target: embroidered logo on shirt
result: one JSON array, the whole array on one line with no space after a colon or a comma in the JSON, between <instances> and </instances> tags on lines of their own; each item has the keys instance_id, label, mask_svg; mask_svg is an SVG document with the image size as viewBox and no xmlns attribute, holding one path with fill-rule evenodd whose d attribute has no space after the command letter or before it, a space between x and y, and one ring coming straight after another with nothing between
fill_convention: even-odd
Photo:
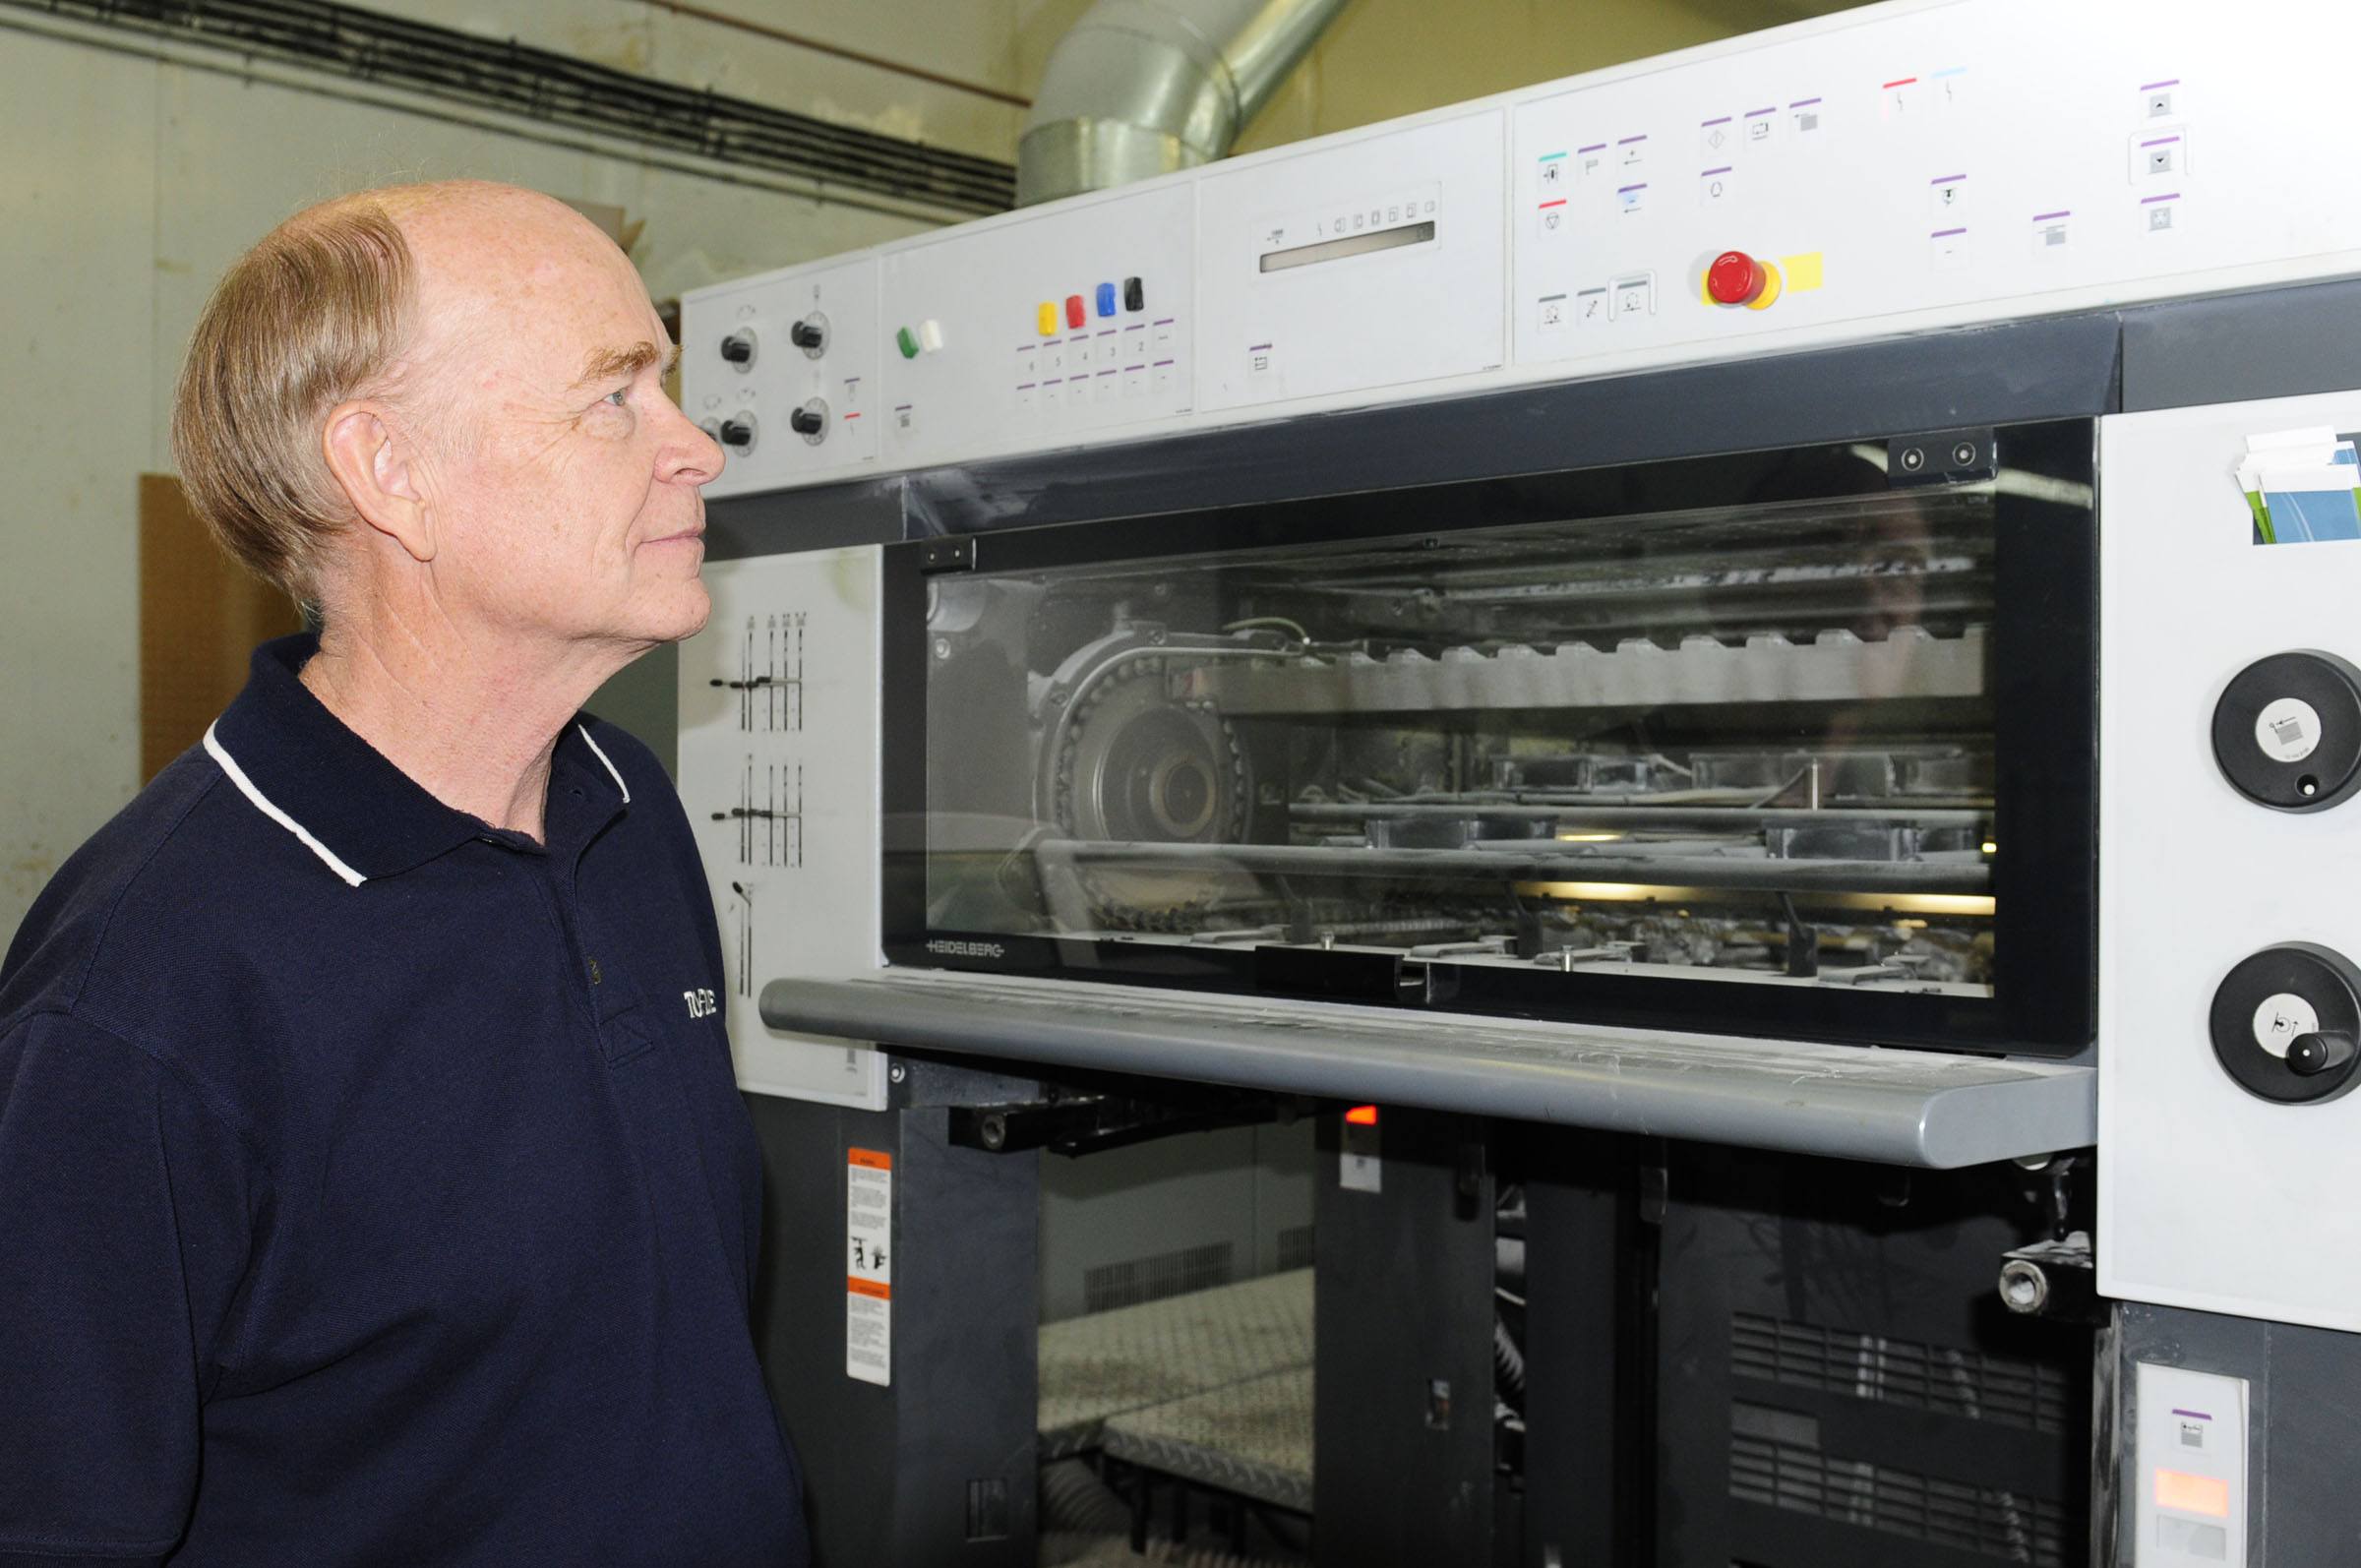
<instances>
[{"instance_id":1,"label":"embroidered logo on shirt","mask_svg":"<svg viewBox=\"0 0 2361 1568\"><path fill-rule=\"evenodd\" d=\"M690 1016L694 1019L700 1019L714 1015L717 1011L716 995L714 991L702 988L683 992Z\"/></svg>"}]
</instances>

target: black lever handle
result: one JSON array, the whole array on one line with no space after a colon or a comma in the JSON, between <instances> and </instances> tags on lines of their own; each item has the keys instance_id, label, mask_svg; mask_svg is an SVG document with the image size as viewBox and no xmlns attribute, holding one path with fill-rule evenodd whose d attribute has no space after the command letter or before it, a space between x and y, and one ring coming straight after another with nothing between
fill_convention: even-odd
<instances>
[{"instance_id":1,"label":"black lever handle","mask_svg":"<svg viewBox=\"0 0 2361 1568\"><path fill-rule=\"evenodd\" d=\"M2288 1069L2301 1076L2311 1077L2333 1070L2352 1060L2357 1050L2354 1038L2346 1034L2314 1032L2299 1035L2290 1042L2285 1059Z\"/></svg>"}]
</instances>

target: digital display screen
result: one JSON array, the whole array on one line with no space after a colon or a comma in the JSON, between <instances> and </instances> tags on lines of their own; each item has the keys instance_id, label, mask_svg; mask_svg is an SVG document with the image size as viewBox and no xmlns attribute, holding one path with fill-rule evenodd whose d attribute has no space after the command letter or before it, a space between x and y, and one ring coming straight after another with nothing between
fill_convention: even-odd
<instances>
[{"instance_id":1,"label":"digital display screen","mask_svg":"<svg viewBox=\"0 0 2361 1568\"><path fill-rule=\"evenodd\" d=\"M1261 255L1258 270L1265 273L1432 241L1436 234L1436 223L1431 219L1390 228L1362 233Z\"/></svg>"},{"instance_id":2,"label":"digital display screen","mask_svg":"<svg viewBox=\"0 0 2361 1568\"><path fill-rule=\"evenodd\" d=\"M2157 1506L2225 1520L2229 1513L2229 1482L2224 1479L2160 1469L2154 1472L2154 1499Z\"/></svg>"}]
</instances>

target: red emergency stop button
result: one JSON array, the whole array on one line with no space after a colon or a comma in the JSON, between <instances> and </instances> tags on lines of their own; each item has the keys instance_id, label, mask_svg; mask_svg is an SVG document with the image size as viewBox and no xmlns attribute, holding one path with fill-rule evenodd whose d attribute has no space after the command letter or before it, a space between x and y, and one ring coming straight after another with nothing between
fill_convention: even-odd
<instances>
[{"instance_id":1,"label":"red emergency stop button","mask_svg":"<svg viewBox=\"0 0 2361 1568\"><path fill-rule=\"evenodd\" d=\"M1751 304L1762 295L1769 282L1769 274L1763 265L1742 251L1730 250L1717 256L1708 269L1706 282L1708 296L1718 304L1734 306Z\"/></svg>"},{"instance_id":2,"label":"red emergency stop button","mask_svg":"<svg viewBox=\"0 0 2361 1568\"><path fill-rule=\"evenodd\" d=\"M1072 329L1082 329L1088 320L1086 302L1081 294L1071 294L1064 301L1067 326Z\"/></svg>"}]
</instances>

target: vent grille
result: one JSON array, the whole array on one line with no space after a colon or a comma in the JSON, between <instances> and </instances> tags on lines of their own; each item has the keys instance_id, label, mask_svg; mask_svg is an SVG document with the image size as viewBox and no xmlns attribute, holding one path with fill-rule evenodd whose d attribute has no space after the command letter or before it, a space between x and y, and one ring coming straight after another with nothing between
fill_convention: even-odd
<instances>
[{"instance_id":1,"label":"vent grille","mask_svg":"<svg viewBox=\"0 0 2361 1568\"><path fill-rule=\"evenodd\" d=\"M2019 1493L1965 1484L1856 1461L1830 1458L1814 1448L1741 1432L1731 1435L1729 1491L1733 1498L1973 1553L1988 1559L2039 1568L2066 1568L2067 1518L2060 1504Z\"/></svg>"},{"instance_id":2,"label":"vent grille","mask_svg":"<svg viewBox=\"0 0 2361 1568\"><path fill-rule=\"evenodd\" d=\"M1224 1241L1090 1268L1084 1274L1084 1311L1092 1313L1157 1300L1231 1283L1235 1274L1233 1243Z\"/></svg>"},{"instance_id":3,"label":"vent grille","mask_svg":"<svg viewBox=\"0 0 2361 1568\"><path fill-rule=\"evenodd\" d=\"M2033 1362L1891 1337L1862 1334L1741 1312L1732 1315L1732 1373L1737 1376L1896 1405L2044 1433L2061 1433L2067 1428L2067 1390L2062 1372Z\"/></svg>"},{"instance_id":4,"label":"vent grille","mask_svg":"<svg viewBox=\"0 0 2361 1568\"><path fill-rule=\"evenodd\" d=\"M1308 1267L1314 1263L1314 1225L1306 1224L1281 1230L1276 1236L1276 1270L1282 1272Z\"/></svg>"}]
</instances>

